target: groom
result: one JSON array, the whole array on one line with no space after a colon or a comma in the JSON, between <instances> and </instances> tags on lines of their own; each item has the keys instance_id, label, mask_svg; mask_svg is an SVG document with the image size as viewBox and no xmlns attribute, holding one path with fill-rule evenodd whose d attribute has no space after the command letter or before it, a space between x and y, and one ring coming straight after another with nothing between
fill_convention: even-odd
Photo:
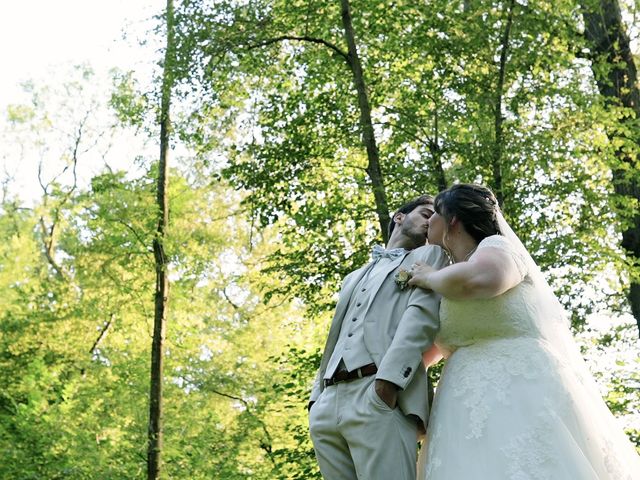
<instances>
[{"instance_id":1,"label":"groom","mask_svg":"<svg viewBox=\"0 0 640 480\"><path fill-rule=\"evenodd\" d=\"M326 480L356 479L377 480L416 480L416 441L418 430L423 429L428 417L427 378L422 362L422 353L431 346L439 326L439 296L418 288L402 288L394 278L399 269L410 270L412 263L422 262L439 269L448 263L441 247L426 245L428 221L434 210L432 197L424 195L401 207L393 216L387 248L374 247L372 262L351 273L344 279L319 370L312 391L309 404L310 432L321 473Z\"/></svg>"}]
</instances>

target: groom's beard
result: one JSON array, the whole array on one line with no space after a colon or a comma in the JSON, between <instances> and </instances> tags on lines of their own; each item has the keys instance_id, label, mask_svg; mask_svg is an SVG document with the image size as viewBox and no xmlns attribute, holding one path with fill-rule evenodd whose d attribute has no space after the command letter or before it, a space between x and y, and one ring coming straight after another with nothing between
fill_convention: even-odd
<instances>
[{"instance_id":1,"label":"groom's beard","mask_svg":"<svg viewBox=\"0 0 640 480\"><path fill-rule=\"evenodd\" d=\"M411 240L412 246L409 250L423 246L427 243L428 229L423 231L416 229L415 231L405 232L406 236Z\"/></svg>"}]
</instances>

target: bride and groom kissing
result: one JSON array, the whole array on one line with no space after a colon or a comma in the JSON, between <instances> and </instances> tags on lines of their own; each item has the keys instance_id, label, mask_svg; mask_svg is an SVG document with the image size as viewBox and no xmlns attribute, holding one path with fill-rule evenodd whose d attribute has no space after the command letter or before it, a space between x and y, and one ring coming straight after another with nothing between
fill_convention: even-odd
<instances>
[{"instance_id":1,"label":"bride and groom kissing","mask_svg":"<svg viewBox=\"0 0 640 480\"><path fill-rule=\"evenodd\" d=\"M371 262L345 277L309 402L310 432L321 473L326 480L352 479L379 480L498 480L502 479L597 480L640 480L639 456L604 403L573 342L564 311L531 256L503 218L493 192L478 184L457 184L433 197L421 196L398 209L392 217L386 249L375 247ZM426 368L444 355L447 359L429 412ZM418 457L417 440L427 432Z\"/></svg>"}]
</instances>

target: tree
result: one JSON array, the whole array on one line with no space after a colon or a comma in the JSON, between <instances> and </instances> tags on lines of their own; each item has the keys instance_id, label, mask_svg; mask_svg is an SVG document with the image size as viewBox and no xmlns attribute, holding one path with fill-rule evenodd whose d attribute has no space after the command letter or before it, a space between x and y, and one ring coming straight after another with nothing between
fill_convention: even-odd
<instances>
[{"instance_id":1,"label":"tree","mask_svg":"<svg viewBox=\"0 0 640 480\"><path fill-rule=\"evenodd\" d=\"M593 120L600 110L582 66L575 58L581 42L575 35L575 7L573 2L436 2L428 5L397 1L381 11L377 2L360 2L349 18L358 36L358 58L368 83L358 90L353 88L354 74L345 60L343 8L321 2L283 2L265 0L259 4L218 3L214 8L197 1L184 2L179 10L177 23L181 79L202 98L183 132L195 148L229 159L223 173L237 187L251 192L246 201L249 213L261 226L280 222L283 244L269 267L283 275L271 293L288 292L321 309L332 305L326 300L344 274L366 261L368 246L381 237L379 207L370 178L371 154L365 161L358 148L366 117L372 118L386 199L392 206L427 190L432 192L454 181L479 181L491 185L504 200L503 209L542 265L581 279L582 290L593 275L619 263L619 253L595 218L609 214L608 179L599 155L588 142L599 134ZM578 324L592 308L579 289L564 289L563 299L575 309ZM367 108L353 108L358 91L366 93L370 115L363 115Z\"/></svg>"},{"instance_id":2,"label":"tree","mask_svg":"<svg viewBox=\"0 0 640 480\"><path fill-rule=\"evenodd\" d=\"M108 153L110 131L130 125L148 142L157 143L163 86L156 96L138 92L134 72L118 74L111 101L117 115L99 123L94 118L109 95L92 107L86 90L98 80L82 75L60 90L69 96L52 106L46 90L32 84L28 103L12 106L2 155L14 159L34 150L42 160L42 188L31 209L6 192L0 210L0 364L0 478L136 478L144 475L150 453L149 360L154 329L150 298L156 294L157 272L171 272L170 320L165 325L162 360L162 477L232 479L319 478L306 428L306 395L317 363L337 285L344 274L367 261L369 245L383 239L366 146L359 92L365 93L388 206L457 181L480 181L503 192L503 209L573 311L576 327L592 309L620 308L620 274L631 270L618 244L623 205L612 186L612 155L631 134L620 125L621 106L604 104L584 55L584 38L577 33L581 17L574 1L450 1L381 3L374 1L349 2L350 20L363 80L360 90L356 85L341 2L260 0L249 2L180 2L174 11L175 53L163 62L171 84L171 124L165 124L174 148L169 172L160 167L156 156L138 149L134 168L121 171ZM638 391L633 389L635 350L626 326L603 319L608 334L600 339L582 331L584 353L601 376L611 410L624 416L638 408ZM160 171L168 178L163 202L158 200ZM172 219L162 229L158 220L167 202ZM92 151L104 167L86 174ZM594 291L607 294L600 304L594 301Z\"/></svg>"},{"instance_id":3,"label":"tree","mask_svg":"<svg viewBox=\"0 0 640 480\"><path fill-rule=\"evenodd\" d=\"M638 262L640 258L640 179L638 172L638 161L640 149L640 89L638 85L637 69L630 46L630 40L623 22L619 2L615 0L606 0L590 1L582 0L580 3L585 24L585 35L590 51L591 66L598 89L615 120L608 125L607 133L614 149L614 161L611 169L613 186L619 198L617 209L623 224L621 245L629 259L627 270L629 281L627 296L640 333L640 278L638 272Z\"/></svg>"},{"instance_id":4,"label":"tree","mask_svg":"<svg viewBox=\"0 0 640 480\"><path fill-rule=\"evenodd\" d=\"M371 109L365 80L361 62L359 57L351 15L351 9L349 0L341 0L341 14L344 34L348 47L348 63L352 71L357 94L360 113L360 125L362 132L363 142L367 150L368 159L367 174L371 180L380 229L380 234L385 244L388 240L389 209L388 209L379 153L376 141L371 115Z\"/></svg>"},{"instance_id":5,"label":"tree","mask_svg":"<svg viewBox=\"0 0 640 480\"><path fill-rule=\"evenodd\" d=\"M173 80L174 49L173 0L167 0L166 13L166 32L167 38L163 68L160 115L160 155L157 176L157 200L158 216L156 234L153 240L153 249L155 262L156 280L154 298L154 325L151 358L151 373L149 402L150 414L149 412L148 465L147 476L149 480L159 478L161 470L161 455L163 446L162 407L163 400L164 348L169 290L168 269L168 261L164 246L169 219L168 182L168 154L171 128L170 113L171 95Z\"/></svg>"},{"instance_id":6,"label":"tree","mask_svg":"<svg viewBox=\"0 0 640 480\"><path fill-rule=\"evenodd\" d=\"M623 296L618 274L625 268L613 234L621 222L611 207L614 203L603 123L610 125L581 54L584 44L577 32L580 20L574 1L393 2L383 9L373 0L350 4L352 25L358 34L357 52L366 81L366 91L389 205L457 181L488 183L501 197L503 211L556 288L579 330L593 310L620 310ZM180 9L178 25L182 79L204 102L196 106L183 135L204 156L223 159L223 174L244 196L250 220L263 228L278 225L281 243L264 270L279 279L264 295L302 299L309 307L310 318L330 305L341 276L365 262L369 245L380 238L371 183L366 175L367 161L360 152L361 110L353 108L353 71L345 77L343 12L336 3L264 1L252 4L187 2Z\"/></svg>"},{"instance_id":7,"label":"tree","mask_svg":"<svg viewBox=\"0 0 640 480\"><path fill-rule=\"evenodd\" d=\"M115 235L109 251L97 249L89 256L83 246L87 244L91 214L85 216L81 206L86 197L76 181L76 170L83 171L94 152L108 152L108 142L113 125L104 113L105 99L91 95L91 88L100 82L86 69L74 71L63 86L51 85L48 89L30 85L31 103L10 107L10 126L22 147L13 158L27 166L33 149L42 154L39 175L43 189L41 199L32 199L33 207L28 209L20 200L5 199L0 209L3 221L13 226L7 233L8 249L2 257L2 268L9 276L2 288L8 303L0 321L2 332L0 346L6 407L2 414L2 450L9 452L1 476L16 478L28 476L89 478L97 470L105 476L130 477L138 475L135 427L123 428L127 423L135 424L136 409L144 407L135 396L136 390L119 376L138 369L134 363L122 368L119 355L103 356L109 333L114 341L125 329L127 313L135 312L139 284L124 281L126 274L114 283L109 275L119 271L116 252L127 255L131 268L139 267L136 242L125 236L126 216L120 216L122 231ZM111 288L118 283L124 288Z\"/></svg>"}]
</instances>

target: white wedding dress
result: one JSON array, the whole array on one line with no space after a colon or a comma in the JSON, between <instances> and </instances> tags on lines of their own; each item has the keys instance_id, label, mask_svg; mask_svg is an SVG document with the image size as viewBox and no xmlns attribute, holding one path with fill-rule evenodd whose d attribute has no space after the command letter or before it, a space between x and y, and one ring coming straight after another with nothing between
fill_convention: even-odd
<instances>
[{"instance_id":1,"label":"white wedding dress","mask_svg":"<svg viewBox=\"0 0 640 480\"><path fill-rule=\"evenodd\" d=\"M506 237L495 235L483 240L477 248L493 247L508 251L513 256L524 280L507 292L492 299L459 301L443 298L440 311L441 327L436 343L448 358L437 388L425 443L420 454L417 480L640 480L640 457L603 401L583 362L567 350L576 346L549 340L549 331L545 331L544 306L534 279L529 274L526 260Z\"/></svg>"}]
</instances>

